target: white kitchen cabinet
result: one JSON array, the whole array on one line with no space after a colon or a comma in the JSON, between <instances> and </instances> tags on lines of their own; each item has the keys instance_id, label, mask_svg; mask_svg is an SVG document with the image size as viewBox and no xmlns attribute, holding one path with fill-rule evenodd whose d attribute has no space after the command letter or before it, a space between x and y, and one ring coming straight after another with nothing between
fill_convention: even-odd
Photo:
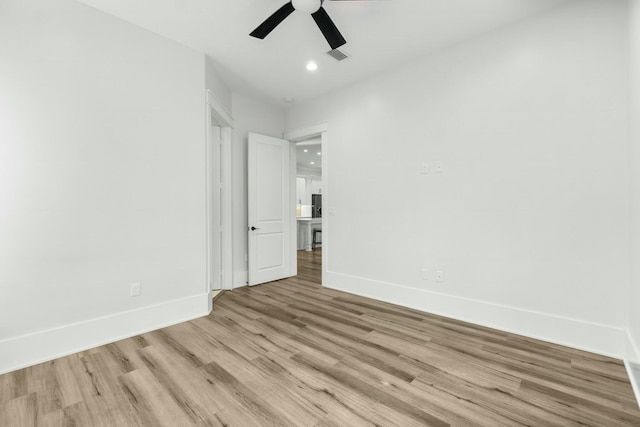
<instances>
[{"instance_id":1,"label":"white kitchen cabinet","mask_svg":"<svg viewBox=\"0 0 640 427\"><path fill-rule=\"evenodd\" d=\"M298 176L296 179L296 205L307 205L309 200L310 200L307 194L307 178Z\"/></svg>"},{"instance_id":2,"label":"white kitchen cabinet","mask_svg":"<svg viewBox=\"0 0 640 427\"><path fill-rule=\"evenodd\" d=\"M322 192L322 182L321 178L311 178L310 181L310 193L313 194L321 194Z\"/></svg>"}]
</instances>

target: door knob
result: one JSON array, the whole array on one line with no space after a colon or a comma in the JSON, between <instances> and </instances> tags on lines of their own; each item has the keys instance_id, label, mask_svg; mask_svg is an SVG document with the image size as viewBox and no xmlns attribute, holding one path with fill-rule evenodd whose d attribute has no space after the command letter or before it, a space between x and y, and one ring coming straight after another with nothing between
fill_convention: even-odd
<instances>
[{"instance_id":1,"label":"door knob","mask_svg":"<svg viewBox=\"0 0 640 427\"><path fill-rule=\"evenodd\" d=\"M252 231L258 230L261 228L257 228L253 226L249 229Z\"/></svg>"}]
</instances>

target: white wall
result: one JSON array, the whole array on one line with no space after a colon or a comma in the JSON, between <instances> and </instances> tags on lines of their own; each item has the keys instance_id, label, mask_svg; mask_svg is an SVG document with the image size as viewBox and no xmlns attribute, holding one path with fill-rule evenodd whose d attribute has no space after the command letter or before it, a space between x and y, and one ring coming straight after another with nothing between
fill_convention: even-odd
<instances>
[{"instance_id":1,"label":"white wall","mask_svg":"<svg viewBox=\"0 0 640 427\"><path fill-rule=\"evenodd\" d=\"M328 197L336 215L329 217L330 258L325 278L328 286L602 353L621 355L628 318L628 186L627 137L626 2L585 0L447 49L289 111L287 129L293 129L327 120L329 127ZM434 174L435 161L444 161L444 174ZM430 174L420 175L421 162L430 164ZM436 270L444 271L444 283L434 281ZM428 268L429 280L421 280L421 268Z\"/></svg>"},{"instance_id":2,"label":"white wall","mask_svg":"<svg viewBox=\"0 0 640 427\"><path fill-rule=\"evenodd\" d=\"M207 89L211 90L215 98L225 110L229 114L231 114L232 108L232 91L222 78L216 69L212 60L208 57L206 57L205 64L205 84Z\"/></svg>"},{"instance_id":3,"label":"white wall","mask_svg":"<svg viewBox=\"0 0 640 427\"><path fill-rule=\"evenodd\" d=\"M248 132L254 132L282 139L284 128L284 111L279 107L237 93L233 93L232 101L234 122L232 155L233 169L232 185L233 189L233 251L234 273L234 286L244 286L247 282L247 251L248 247L247 236L248 219L247 206L247 158Z\"/></svg>"},{"instance_id":4,"label":"white wall","mask_svg":"<svg viewBox=\"0 0 640 427\"><path fill-rule=\"evenodd\" d=\"M632 379L635 383L637 396L640 402L640 0L631 0L629 14L629 62L630 68L629 72L630 80L630 143L631 185L630 189L631 211L631 285L629 301L630 319L629 333L630 343L628 355L632 368Z\"/></svg>"},{"instance_id":5,"label":"white wall","mask_svg":"<svg viewBox=\"0 0 640 427\"><path fill-rule=\"evenodd\" d=\"M206 314L208 306L205 272L204 102L205 56L71 0L3 0L0 4L0 226L0 373L125 336ZM142 282L142 296L130 298L130 283Z\"/></svg>"}]
</instances>

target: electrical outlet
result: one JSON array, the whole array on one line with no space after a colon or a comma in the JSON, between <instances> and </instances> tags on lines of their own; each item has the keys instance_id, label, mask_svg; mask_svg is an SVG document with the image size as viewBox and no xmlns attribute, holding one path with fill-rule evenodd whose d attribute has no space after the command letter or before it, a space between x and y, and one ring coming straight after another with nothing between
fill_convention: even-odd
<instances>
[{"instance_id":1,"label":"electrical outlet","mask_svg":"<svg viewBox=\"0 0 640 427\"><path fill-rule=\"evenodd\" d=\"M436 173L443 173L444 171L444 165L442 161L437 161L435 165L435 169Z\"/></svg>"},{"instance_id":2,"label":"electrical outlet","mask_svg":"<svg viewBox=\"0 0 640 427\"><path fill-rule=\"evenodd\" d=\"M429 170L429 168L428 163L424 162L421 164L421 168L420 170L421 174L428 174Z\"/></svg>"},{"instance_id":3,"label":"electrical outlet","mask_svg":"<svg viewBox=\"0 0 640 427\"><path fill-rule=\"evenodd\" d=\"M444 280L444 272L440 270L436 271L436 281L441 282L445 281Z\"/></svg>"},{"instance_id":4,"label":"electrical outlet","mask_svg":"<svg viewBox=\"0 0 640 427\"><path fill-rule=\"evenodd\" d=\"M429 278L429 270L426 268L422 268L421 271L421 279L424 280L428 280Z\"/></svg>"},{"instance_id":5,"label":"electrical outlet","mask_svg":"<svg viewBox=\"0 0 640 427\"><path fill-rule=\"evenodd\" d=\"M141 283L139 282L135 282L137 283L132 283L130 289L131 297L136 297L141 295Z\"/></svg>"}]
</instances>

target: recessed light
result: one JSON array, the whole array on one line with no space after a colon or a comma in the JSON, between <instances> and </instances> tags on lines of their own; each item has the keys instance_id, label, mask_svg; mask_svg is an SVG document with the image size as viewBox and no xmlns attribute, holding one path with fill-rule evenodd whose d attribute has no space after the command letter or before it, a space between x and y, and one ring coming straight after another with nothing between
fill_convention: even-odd
<instances>
[{"instance_id":1,"label":"recessed light","mask_svg":"<svg viewBox=\"0 0 640 427\"><path fill-rule=\"evenodd\" d=\"M304 152L306 153L309 151L306 149L304 149Z\"/></svg>"},{"instance_id":2,"label":"recessed light","mask_svg":"<svg viewBox=\"0 0 640 427\"><path fill-rule=\"evenodd\" d=\"M294 98L288 97L284 98L283 97L283 101L288 103L292 103L294 100Z\"/></svg>"},{"instance_id":3,"label":"recessed light","mask_svg":"<svg viewBox=\"0 0 640 427\"><path fill-rule=\"evenodd\" d=\"M321 152L317 152L317 155L321 155Z\"/></svg>"},{"instance_id":4,"label":"recessed light","mask_svg":"<svg viewBox=\"0 0 640 427\"><path fill-rule=\"evenodd\" d=\"M313 71L317 70L318 66L315 62L311 61L309 61L306 65L306 69L309 71Z\"/></svg>"},{"instance_id":5,"label":"recessed light","mask_svg":"<svg viewBox=\"0 0 640 427\"><path fill-rule=\"evenodd\" d=\"M311 165L314 165L316 163L314 162L310 162Z\"/></svg>"}]
</instances>

